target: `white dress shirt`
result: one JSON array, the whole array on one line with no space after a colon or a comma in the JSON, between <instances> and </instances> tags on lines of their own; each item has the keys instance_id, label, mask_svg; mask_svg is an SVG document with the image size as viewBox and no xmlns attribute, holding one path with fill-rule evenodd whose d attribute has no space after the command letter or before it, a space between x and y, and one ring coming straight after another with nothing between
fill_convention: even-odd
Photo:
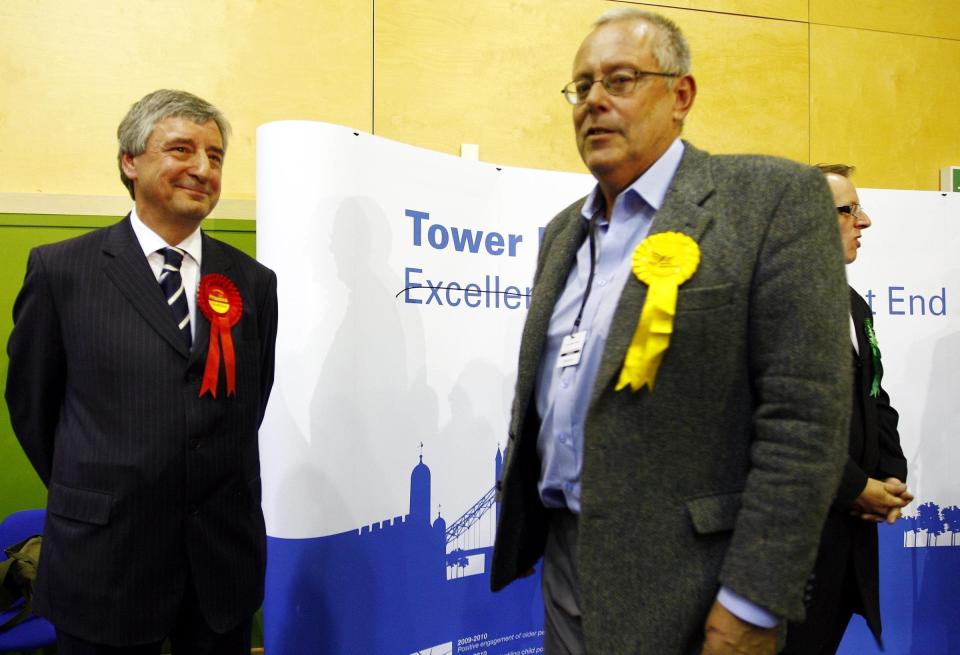
<instances>
[{"instance_id":1,"label":"white dress shirt","mask_svg":"<svg viewBox=\"0 0 960 655\"><path fill-rule=\"evenodd\" d=\"M202 243L201 232L199 227L176 246L185 252L180 271L183 283L190 316L191 337L195 340L196 310L196 298L198 290L202 252ZM164 255L159 251L170 246L141 220L134 207L130 212L131 224L138 241L158 283L164 262Z\"/></svg>"}]
</instances>

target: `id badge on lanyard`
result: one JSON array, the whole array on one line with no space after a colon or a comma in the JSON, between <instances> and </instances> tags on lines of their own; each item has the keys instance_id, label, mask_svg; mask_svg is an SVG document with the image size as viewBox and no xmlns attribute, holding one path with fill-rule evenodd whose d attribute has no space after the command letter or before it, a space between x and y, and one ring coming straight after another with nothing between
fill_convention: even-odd
<instances>
[{"instance_id":1,"label":"id badge on lanyard","mask_svg":"<svg viewBox=\"0 0 960 655\"><path fill-rule=\"evenodd\" d=\"M595 244L596 240L595 233L599 212L592 217L588 228L590 252L590 269L587 284L579 311L574 324L572 333L563 338L557 362L557 368L564 368L577 365L580 361L586 341L587 331L579 328L590 292L596 264Z\"/></svg>"}]
</instances>

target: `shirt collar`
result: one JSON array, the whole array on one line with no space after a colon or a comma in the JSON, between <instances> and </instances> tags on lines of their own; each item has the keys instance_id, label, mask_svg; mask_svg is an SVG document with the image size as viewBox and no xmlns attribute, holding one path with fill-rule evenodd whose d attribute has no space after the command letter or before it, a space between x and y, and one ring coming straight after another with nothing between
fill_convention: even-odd
<instances>
[{"instance_id":1,"label":"shirt collar","mask_svg":"<svg viewBox=\"0 0 960 655\"><path fill-rule=\"evenodd\" d=\"M130 213L131 225L145 256L149 255L168 246L166 242L143 222L138 215L135 206ZM200 226L176 246L185 252L200 265L202 249L202 240Z\"/></svg>"},{"instance_id":2,"label":"shirt collar","mask_svg":"<svg viewBox=\"0 0 960 655\"><path fill-rule=\"evenodd\" d=\"M639 177L628 187L618 195L614 203L614 210L621 204L625 204L632 198L646 202L655 211L659 210L682 158L684 150L684 145L681 139L677 138L660 157ZM581 208L581 215L588 220L602 207L603 197L598 184L595 186Z\"/></svg>"}]
</instances>

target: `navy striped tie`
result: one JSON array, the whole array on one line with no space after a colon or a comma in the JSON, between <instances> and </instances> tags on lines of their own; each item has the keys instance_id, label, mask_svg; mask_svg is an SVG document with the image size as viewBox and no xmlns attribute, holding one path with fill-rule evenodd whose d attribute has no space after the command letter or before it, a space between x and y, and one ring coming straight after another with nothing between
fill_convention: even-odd
<instances>
[{"instance_id":1,"label":"navy striped tie","mask_svg":"<svg viewBox=\"0 0 960 655\"><path fill-rule=\"evenodd\" d=\"M189 350L192 344L189 309L180 269L183 261L184 252L178 248L168 247L158 251L164 255L164 263L159 280L160 285L168 304L173 312L175 320Z\"/></svg>"}]
</instances>

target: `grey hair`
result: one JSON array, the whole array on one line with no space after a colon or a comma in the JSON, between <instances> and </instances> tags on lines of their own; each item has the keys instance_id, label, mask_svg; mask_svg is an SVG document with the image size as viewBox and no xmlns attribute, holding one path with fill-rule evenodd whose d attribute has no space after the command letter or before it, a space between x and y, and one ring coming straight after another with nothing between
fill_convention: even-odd
<instances>
[{"instance_id":1,"label":"grey hair","mask_svg":"<svg viewBox=\"0 0 960 655\"><path fill-rule=\"evenodd\" d=\"M691 72L691 55L689 45L681 30L674 22L662 15L648 11L626 8L618 8L604 13L594 24L594 29L613 22L626 21L643 21L655 27L655 34L652 46L652 52L660 67L662 72L675 74L679 76L686 75Z\"/></svg>"},{"instance_id":2,"label":"grey hair","mask_svg":"<svg viewBox=\"0 0 960 655\"><path fill-rule=\"evenodd\" d=\"M819 163L814 166L819 169L824 175L835 174L845 178L850 178L856 169L855 166L841 163L829 164Z\"/></svg>"},{"instance_id":3,"label":"grey hair","mask_svg":"<svg viewBox=\"0 0 960 655\"><path fill-rule=\"evenodd\" d=\"M123 171L122 160L123 155L138 156L145 151L147 141L157 123L168 117L182 117L202 125L213 120L220 131L224 152L226 149L231 130L230 124L220 110L206 101L188 92L176 90L161 89L148 94L132 106L118 127L118 162L121 180L130 193L131 198L135 199L134 184Z\"/></svg>"}]
</instances>

